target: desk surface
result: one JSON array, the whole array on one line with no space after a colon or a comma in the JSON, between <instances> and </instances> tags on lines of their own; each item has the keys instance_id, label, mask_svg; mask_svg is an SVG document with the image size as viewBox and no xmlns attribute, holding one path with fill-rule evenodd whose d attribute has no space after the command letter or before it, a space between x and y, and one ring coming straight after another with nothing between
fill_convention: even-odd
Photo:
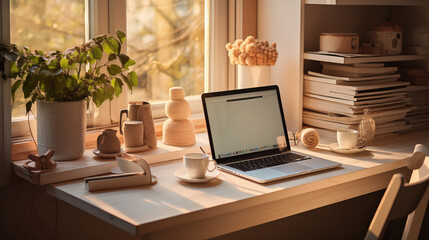
<instances>
[{"instance_id":1,"label":"desk surface","mask_svg":"<svg viewBox=\"0 0 429 240\"><path fill-rule=\"evenodd\" d=\"M399 172L411 174L405 167L405 158L412 154L415 144L420 143L429 145L429 131L418 131L411 133L385 136L377 139L374 146L368 147L368 151L353 155L340 155L329 151L328 144L335 141L335 133L319 129L321 141L316 150L308 150L300 144L292 146L292 150L336 161L342 163L341 168L283 180L268 184L259 184L225 173L221 172L219 178L205 184L190 184L180 181L174 176L174 172L183 166L181 160L159 163L151 165L152 173L158 177L158 183L154 185L110 190L91 193L85 190L83 180L79 180L56 184L47 188L50 194L130 233L139 236L144 235L156 238L167 238L179 234L184 238L209 238L290 216L376 191L386 187L393 173Z\"/></svg>"}]
</instances>

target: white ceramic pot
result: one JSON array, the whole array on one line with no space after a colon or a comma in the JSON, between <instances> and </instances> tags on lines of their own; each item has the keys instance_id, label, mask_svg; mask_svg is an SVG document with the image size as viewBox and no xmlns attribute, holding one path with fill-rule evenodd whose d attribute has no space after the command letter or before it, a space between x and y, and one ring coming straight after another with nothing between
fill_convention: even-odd
<instances>
[{"instance_id":1,"label":"white ceramic pot","mask_svg":"<svg viewBox=\"0 0 429 240\"><path fill-rule=\"evenodd\" d=\"M52 158L54 160L70 160L77 159L83 156L85 148L86 118L86 100L79 100L81 101L61 102L57 102L37 101L37 134L39 154L43 154L50 149L54 149L55 152Z\"/></svg>"},{"instance_id":2,"label":"white ceramic pot","mask_svg":"<svg viewBox=\"0 0 429 240\"><path fill-rule=\"evenodd\" d=\"M246 66L238 65L238 71L237 78L238 76L237 87L238 89L247 88L251 87L266 86L271 84L270 75L270 66Z\"/></svg>"}]
</instances>

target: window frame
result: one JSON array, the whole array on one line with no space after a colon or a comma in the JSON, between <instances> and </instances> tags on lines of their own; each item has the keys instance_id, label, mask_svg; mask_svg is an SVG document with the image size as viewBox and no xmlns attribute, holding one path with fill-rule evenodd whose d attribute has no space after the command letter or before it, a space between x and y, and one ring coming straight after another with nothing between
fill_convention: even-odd
<instances>
[{"instance_id":1,"label":"window frame","mask_svg":"<svg viewBox=\"0 0 429 240\"><path fill-rule=\"evenodd\" d=\"M1 150L0 161L0 188L9 185L10 181L11 171L11 114L11 106L10 102L11 96L11 79L4 80L1 76L0 83L0 90L1 94L0 99L0 146ZM9 11L10 5L9 1L1 1L0 6L0 18L1 22L0 27L0 43L5 44L10 44L10 22ZM5 71L7 74L7 64L5 64Z\"/></svg>"}]
</instances>

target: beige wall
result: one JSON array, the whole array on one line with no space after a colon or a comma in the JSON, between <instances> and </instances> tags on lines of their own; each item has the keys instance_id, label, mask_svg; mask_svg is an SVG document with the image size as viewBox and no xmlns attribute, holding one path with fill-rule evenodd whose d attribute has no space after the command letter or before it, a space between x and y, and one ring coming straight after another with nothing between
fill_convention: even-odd
<instances>
[{"instance_id":1,"label":"beige wall","mask_svg":"<svg viewBox=\"0 0 429 240\"><path fill-rule=\"evenodd\" d=\"M276 65L271 68L271 80L273 84L277 84L280 89L287 127L289 131L296 132L300 130L302 126L302 85L301 80L303 71L301 61L302 50L301 37L301 16L302 5L300 0L258 0L258 39L265 40L272 42L276 42L279 55Z\"/></svg>"}]
</instances>

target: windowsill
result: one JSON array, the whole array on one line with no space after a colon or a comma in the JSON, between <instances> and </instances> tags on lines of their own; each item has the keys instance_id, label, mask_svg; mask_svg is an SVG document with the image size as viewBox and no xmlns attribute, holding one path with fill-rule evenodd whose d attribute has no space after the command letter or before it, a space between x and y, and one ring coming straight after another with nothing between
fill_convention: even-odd
<instances>
[{"instance_id":1,"label":"windowsill","mask_svg":"<svg viewBox=\"0 0 429 240\"><path fill-rule=\"evenodd\" d=\"M15 161L27 159L29 154L33 154L37 153L36 146L31 138L26 138L18 141L14 140L12 142L12 161ZM88 128L86 136L85 147L87 149L96 149L96 139L103 129L108 128L117 128L118 123L110 125L113 127L107 126L96 128ZM195 132L198 133L206 132L206 127L205 123L204 114L199 113L197 114L193 114L189 119L193 121L195 128ZM168 118L160 118L154 120L156 134L158 139L162 139L162 129L164 121ZM117 136L123 144L123 138L118 131ZM33 132L34 136L38 133Z\"/></svg>"},{"instance_id":2,"label":"windowsill","mask_svg":"<svg viewBox=\"0 0 429 240\"><path fill-rule=\"evenodd\" d=\"M111 169L117 166L115 159L106 159L95 157L91 149L85 151L84 156L80 159L68 161L57 161L57 168L50 172L41 174L40 176L25 169L22 165L29 160L16 161L12 162L14 173L24 179L34 184L43 185L76 179L97 175L111 173ZM151 164L179 159L186 153L193 152L201 152L200 147L202 147L206 153L210 153L210 149L206 132L205 133L196 134L196 145L181 147L165 145L159 140L156 148L149 151L131 154L139 156Z\"/></svg>"}]
</instances>

